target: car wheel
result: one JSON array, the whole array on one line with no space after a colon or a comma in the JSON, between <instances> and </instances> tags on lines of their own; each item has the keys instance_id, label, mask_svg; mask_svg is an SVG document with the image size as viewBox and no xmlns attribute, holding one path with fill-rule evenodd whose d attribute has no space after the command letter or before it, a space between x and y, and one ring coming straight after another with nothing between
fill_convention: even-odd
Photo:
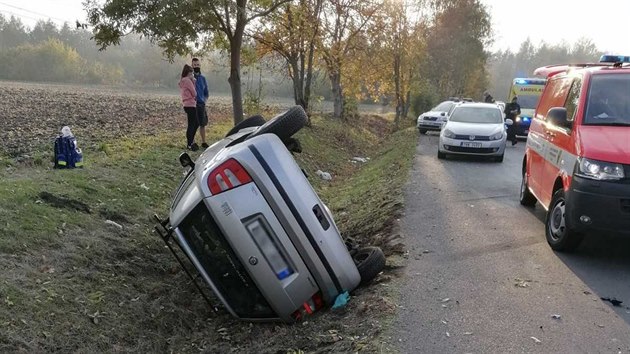
<instances>
[{"instance_id":1,"label":"car wheel","mask_svg":"<svg viewBox=\"0 0 630 354\"><path fill-rule=\"evenodd\" d=\"M268 121L257 130L250 135L247 139L250 139L265 134L275 134L283 141L285 141L300 130L300 129L306 125L308 118L306 113L301 106L294 106L282 114L280 114Z\"/></svg>"},{"instance_id":2,"label":"car wheel","mask_svg":"<svg viewBox=\"0 0 630 354\"><path fill-rule=\"evenodd\" d=\"M502 163L504 159L504 155L499 155L501 156L495 157L495 161L501 163Z\"/></svg>"},{"instance_id":3,"label":"car wheel","mask_svg":"<svg viewBox=\"0 0 630 354\"><path fill-rule=\"evenodd\" d=\"M545 224L546 238L548 243L554 251L571 251L578 247L583 238L583 235L575 232L571 228L566 217L566 200L564 195L564 191L561 189L554 193L546 218Z\"/></svg>"},{"instance_id":4,"label":"car wheel","mask_svg":"<svg viewBox=\"0 0 630 354\"><path fill-rule=\"evenodd\" d=\"M266 122L264 118L260 115L256 115L248 118L239 123L229 130L227 134L225 136L227 137L236 133L242 129L247 128L253 127L260 126L264 125Z\"/></svg>"},{"instance_id":5,"label":"car wheel","mask_svg":"<svg viewBox=\"0 0 630 354\"><path fill-rule=\"evenodd\" d=\"M421 134L425 134L429 131L427 129L419 128L420 135Z\"/></svg>"},{"instance_id":6,"label":"car wheel","mask_svg":"<svg viewBox=\"0 0 630 354\"><path fill-rule=\"evenodd\" d=\"M438 159L444 159L446 158L446 154L442 152L440 152L439 149L437 155Z\"/></svg>"},{"instance_id":7,"label":"car wheel","mask_svg":"<svg viewBox=\"0 0 630 354\"><path fill-rule=\"evenodd\" d=\"M528 179L526 169L523 173L521 186L520 189L520 204L524 206L533 207L536 203L537 201L535 196L530 192L528 184Z\"/></svg>"},{"instance_id":8,"label":"car wheel","mask_svg":"<svg viewBox=\"0 0 630 354\"><path fill-rule=\"evenodd\" d=\"M354 261L361 277L361 283L365 284L373 279L384 269L386 261L384 254L379 247L365 247L358 250L353 256Z\"/></svg>"}]
</instances>

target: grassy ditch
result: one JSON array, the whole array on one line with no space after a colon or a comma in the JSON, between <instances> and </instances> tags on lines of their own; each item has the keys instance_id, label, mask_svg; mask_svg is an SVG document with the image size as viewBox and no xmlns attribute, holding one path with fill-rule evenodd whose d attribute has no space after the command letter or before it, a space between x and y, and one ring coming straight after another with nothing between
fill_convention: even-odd
<instances>
[{"instance_id":1,"label":"grassy ditch","mask_svg":"<svg viewBox=\"0 0 630 354\"><path fill-rule=\"evenodd\" d=\"M49 154L42 152L36 158L20 162L8 157L0 158L0 339L0 351L159 352L292 352L378 350L378 338L395 310L390 294L388 271L369 286L356 290L348 307L341 311L325 311L296 325L243 323L234 320L227 314L213 314L158 237L151 233L153 213L166 215L171 196L183 174L176 158L181 151L183 132L157 132L153 135L96 142L84 148L85 169L62 171L49 169ZM401 188L407 178L415 148L416 133L411 129L390 133L384 128L390 124L372 116L364 127L315 118L312 127L303 129L297 137L302 143L304 152L296 156L322 198L332 210L343 233L367 244L380 244L391 254L397 251L389 240L391 221L396 217L402 202ZM229 127L228 122L214 124L209 133L211 140L220 138ZM314 173L319 169L333 174L333 181L323 181ZM371 158L366 162L350 162L353 157Z\"/></svg>"}]
</instances>

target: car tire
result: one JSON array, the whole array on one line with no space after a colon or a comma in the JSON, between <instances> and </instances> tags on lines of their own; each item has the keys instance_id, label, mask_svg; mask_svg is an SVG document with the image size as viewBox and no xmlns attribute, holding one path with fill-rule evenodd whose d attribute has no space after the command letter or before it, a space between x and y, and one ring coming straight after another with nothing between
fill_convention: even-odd
<instances>
[{"instance_id":1,"label":"car tire","mask_svg":"<svg viewBox=\"0 0 630 354\"><path fill-rule=\"evenodd\" d=\"M427 134L428 130L427 129L419 128L420 135L421 134Z\"/></svg>"},{"instance_id":2,"label":"car tire","mask_svg":"<svg viewBox=\"0 0 630 354\"><path fill-rule=\"evenodd\" d=\"M537 201L536 197L530 192L528 184L528 179L526 169L523 173L520 193L519 198L520 204L524 206L530 207L534 207Z\"/></svg>"},{"instance_id":3,"label":"car tire","mask_svg":"<svg viewBox=\"0 0 630 354\"><path fill-rule=\"evenodd\" d=\"M379 247L365 247L356 251L353 256L354 261L361 277L361 283L364 284L369 282L375 278L384 268L386 263L385 255Z\"/></svg>"},{"instance_id":4,"label":"car tire","mask_svg":"<svg viewBox=\"0 0 630 354\"><path fill-rule=\"evenodd\" d=\"M225 136L227 137L236 133L242 129L253 127L261 126L265 124L266 122L264 118L260 115L255 115L248 118L237 124L232 128L231 128Z\"/></svg>"},{"instance_id":5,"label":"car tire","mask_svg":"<svg viewBox=\"0 0 630 354\"><path fill-rule=\"evenodd\" d=\"M554 251L567 252L575 250L579 245L583 239L583 235L572 230L567 218L566 217L566 200L563 189L560 189L554 193L545 221L545 230L547 242Z\"/></svg>"},{"instance_id":6,"label":"car tire","mask_svg":"<svg viewBox=\"0 0 630 354\"><path fill-rule=\"evenodd\" d=\"M495 161L501 163L502 163L504 159L504 155L499 155L501 156L495 157Z\"/></svg>"},{"instance_id":7,"label":"car tire","mask_svg":"<svg viewBox=\"0 0 630 354\"><path fill-rule=\"evenodd\" d=\"M294 106L285 112L280 114L268 121L257 130L250 135L246 140L265 134L275 134L283 141L285 141L296 133L307 124L308 117L302 106Z\"/></svg>"},{"instance_id":8,"label":"car tire","mask_svg":"<svg viewBox=\"0 0 630 354\"><path fill-rule=\"evenodd\" d=\"M444 159L446 158L446 154L442 152L440 152L439 149L437 155L438 159Z\"/></svg>"}]
</instances>

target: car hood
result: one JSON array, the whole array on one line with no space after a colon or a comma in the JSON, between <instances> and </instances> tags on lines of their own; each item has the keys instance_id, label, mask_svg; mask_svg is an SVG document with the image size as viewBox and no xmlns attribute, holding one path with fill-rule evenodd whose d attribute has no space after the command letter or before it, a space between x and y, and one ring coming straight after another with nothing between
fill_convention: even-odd
<instances>
[{"instance_id":1,"label":"car hood","mask_svg":"<svg viewBox=\"0 0 630 354\"><path fill-rule=\"evenodd\" d=\"M597 160L616 163L630 164L630 127L614 126L587 126L583 125L578 128L577 134L579 143L580 156Z\"/></svg>"},{"instance_id":2,"label":"car hood","mask_svg":"<svg viewBox=\"0 0 630 354\"><path fill-rule=\"evenodd\" d=\"M445 128L457 135L465 135L488 136L497 133L503 129L505 129L503 123L491 124L467 123L448 121Z\"/></svg>"},{"instance_id":3,"label":"car hood","mask_svg":"<svg viewBox=\"0 0 630 354\"><path fill-rule=\"evenodd\" d=\"M446 114L445 116L443 116L441 114L446 112L441 111L430 111L422 114L422 116L429 117L435 117L442 118L446 118Z\"/></svg>"}]
</instances>

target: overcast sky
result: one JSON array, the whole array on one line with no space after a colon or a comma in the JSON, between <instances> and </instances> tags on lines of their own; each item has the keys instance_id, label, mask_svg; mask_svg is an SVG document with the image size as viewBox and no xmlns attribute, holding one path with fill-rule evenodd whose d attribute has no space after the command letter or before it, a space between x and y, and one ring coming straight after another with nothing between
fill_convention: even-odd
<instances>
[{"instance_id":1,"label":"overcast sky","mask_svg":"<svg viewBox=\"0 0 630 354\"><path fill-rule=\"evenodd\" d=\"M629 23L630 1L622 0L615 2L599 2L600 6L594 5L585 6L582 1L570 0L481 0L488 6L493 19L495 38L493 50L509 48L515 50L528 37L536 44L543 40L554 45L564 40L571 43L582 37L591 38L600 50L615 54L630 55L630 27ZM6 16L15 15L20 16L25 24L32 26L36 20L49 18L59 24L68 21L72 23L77 19L84 20L85 16L81 0L0 0L0 12Z\"/></svg>"}]
</instances>

